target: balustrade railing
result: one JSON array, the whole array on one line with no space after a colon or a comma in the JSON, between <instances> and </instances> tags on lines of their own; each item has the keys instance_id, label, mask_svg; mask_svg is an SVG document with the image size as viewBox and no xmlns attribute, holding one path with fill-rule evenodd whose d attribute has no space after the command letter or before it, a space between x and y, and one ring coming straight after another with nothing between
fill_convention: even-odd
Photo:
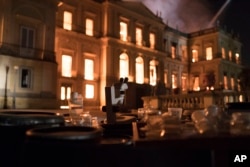
<instances>
[{"instance_id":1,"label":"balustrade railing","mask_svg":"<svg viewBox=\"0 0 250 167\"><path fill-rule=\"evenodd\" d=\"M225 108L227 103L236 102L247 102L250 97L250 92L248 91L243 92L227 91L207 91L203 92L198 92L183 94L164 95L156 96L146 96L142 97L144 107L150 107L162 110L163 111L167 111L168 108L176 107L180 107L184 109L203 109L210 105L214 104L219 106L220 107Z\"/></svg>"}]
</instances>

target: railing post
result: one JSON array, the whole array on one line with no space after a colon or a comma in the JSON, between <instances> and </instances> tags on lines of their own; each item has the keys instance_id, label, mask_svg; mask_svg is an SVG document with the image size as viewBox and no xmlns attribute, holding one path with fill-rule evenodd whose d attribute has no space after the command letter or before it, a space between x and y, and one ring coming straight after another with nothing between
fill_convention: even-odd
<instances>
[{"instance_id":1,"label":"railing post","mask_svg":"<svg viewBox=\"0 0 250 167\"><path fill-rule=\"evenodd\" d=\"M211 105L214 104L214 99L213 92L207 92L209 93L205 93L204 98L204 108L206 108Z\"/></svg>"}]
</instances>

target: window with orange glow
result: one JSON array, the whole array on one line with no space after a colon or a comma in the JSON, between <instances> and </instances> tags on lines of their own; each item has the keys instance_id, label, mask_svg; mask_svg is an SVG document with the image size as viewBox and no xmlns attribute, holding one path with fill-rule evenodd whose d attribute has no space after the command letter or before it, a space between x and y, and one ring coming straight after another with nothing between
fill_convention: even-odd
<instances>
[{"instance_id":1,"label":"window with orange glow","mask_svg":"<svg viewBox=\"0 0 250 167\"><path fill-rule=\"evenodd\" d=\"M171 56L173 59L176 58L176 46L172 45L171 48Z\"/></svg>"},{"instance_id":2,"label":"window with orange glow","mask_svg":"<svg viewBox=\"0 0 250 167\"><path fill-rule=\"evenodd\" d=\"M221 49L222 54L222 58L225 59L226 58L226 54L225 49L223 46Z\"/></svg>"},{"instance_id":3,"label":"window with orange glow","mask_svg":"<svg viewBox=\"0 0 250 167\"><path fill-rule=\"evenodd\" d=\"M235 55L236 63L239 63L239 57L240 57L239 53L236 53Z\"/></svg>"},{"instance_id":4,"label":"window with orange glow","mask_svg":"<svg viewBox=\"0 0 250 167\"><path fill-rule=\"evenodd\" d=\"M94 97L94 85L90 84L86 84L85 87L85 98L88 99L93 99Z\"/></svg>"},{"instance_id":5,"label":"window with orange glow","mask_svg":"<svg viewBox=\"0 0 250 167\"><path fill-rule=\"evenodd\" d=\"M85 31L86 35L91 36L93 36L94 32L93 34L94 30L94 20L92 19L87 18L85 24L86 33Z\"/></svg>"},{"instance_id":6,"label":"window with orange glow","mask_svg":"<svg viewBox=\"0 0 250 167\"><path fill-rule=\"evenodd\" d=\"M67 30L72 30L72 13L68 11L64 11L63 20L63 28Z\"/></svg>"},{"instance_id":7,"label":"window with orange glow","mask_svg":"<svg viewBox=\"0 0 250 167\"><path fill-rule=\"evenodd\" d=\"M72 56L68 55L62 55L62 76L67 77L72 77Z\"/></svg>"},{"instance_id":8,"label":"window with orange glow","mask_svg":"<svg viewBox=\"0 0 250 167\"><path fill-rule=\"evenodd\" d=\"M206 60L212 60L213 59L212 48L213 47L207 47L206 50Z\"/></svg>"},{"instance_id":9,"label":"window with orange glow","mask_svg":"<svg viewBox=\"0 0 250 167\"><path fill-rule=\"evenodd\" d=\"M182 52L182 57L183 59L187 59L187 47L186 46L182 46L181 48Z\"/></svg>"},{"instance_id":10,"label":"window with orange glow","mask_svg":"<svg viewBox=\"0 0 250 167\"><path fill-rule=\"evenodd\" d=\"M226 74L225 73L223 77L224 85L224 89L227 90L228 90L228 79Z\"/></svg>"},{"instance_id":11,"label":"window with orange glow","mask_svg":"<svg viewBox=\"0 0 250 167\"><path fill-rule=\"evenodd\" d=\"M143 58L141 57L137 57L136 60L136 83L141 84L145 83L144 82L144 65Z\"/></svg>"},{"instance_id":12,"label":"window with orange glow","mask_svg":"<svg viewBox=\"0 0 250 167\"><path fill-rule=\"evenodd\" d=\"M125 78L123 77L128 77L129 73L129 62L128 55L126 53L122 53L120 56L120 60L119 64L120 68L119 67L120 73L120 79L121 77Z\"/></svg>"},{"instance_id":13,"label":"window with orange glow","mask_svg":"<svg viewBox=\"0 0 250 167\"><path fill-rule=\"evenodd\" d=\"M192 62L198 62L198 50L194 50L196 49L192 50Z\"/></svg>"},{"instance_id":14,"label":"window with orange glow","mask_svg":"<svg viewBox=\"0 0 250 167\"><path fill-rule=\"evenodd\" d=\"M155 34L154 33L150 33L149 36L150 48L153 49L155 48L155 43L156 39L155 38Z\"/></svg>"},{"instance_id":15,"label":"window with orange glow","mask_svg":"<svg viewBox=\"0 0 250 167\"><path fill-rule=\"evenodd\" d=\"M194 79L193 83L194 81L193 86L193 90L196 91L200 91L199 81L199 77L197 75L196 77L195 75Z\"/></svg>"},{"instance_id":16,"label":"window with orange glow","mask_svg":"<svg viewBox=\"0 0 250 167\"><path fill-rule=\"evenodd\" d=\"M168 87L168 71L166 69L164 72L164 82L166 87Z\"/></svg>"},{"instance_id":17,"label":"window with orange glow","mask_svg":"<svg viewBox=\"0 0 250 167\"><path fill-rule=\"evenodd\" d=\"M240 80L241 79L237 79L237 90L240 91L241 91Z\"/></svg>"},{"instance_id":18,"label":"window with orange glow","mask_svg":"<svg viewBox=\"0 0 250 167\"><path fill-rule=\"evenodd\" d=\"M177 76L174 72L172 75L172 87L173 89L177 88Z\"/></svg>"},{"instance_id":19,"label":"window with orange glow","mask_svg":"<svg viewBox=\"0 0 250 167\"><path fill-rule=\"evenodd\" d=\"M155 86L157 83L157 78L156 65L156 61L155 60L151 60L150 62L150 66L149 71L150 69L149 73L150 71L150 85Z\"/></svg>"},{"instance_id":20,"label":"window with orange glow","mask_svg":"<svg viewBox=\"0 0 250 167\"><path fill-rule=\"evenodd\" d=\"M142 45L142 29L138 27L136 27L136 44L140 46Z\"/></svg>"},{"instance_id":21,"label":"window with orange glow","mask_svg":"<svg viewBox=\"0 0 250 167\"><path fill-rule=\"evenodd\" d=\"M127 26L128 28L127 23L123 22L120 22L120 39L124 41L127 41L127 37L128 33L127 35L128 31L127 33L128 30Z\"/></svg>"},{"instance_id":22,"label":"window with orange glow","mask_svg":"<svg viewBox=\"0 0 250 167\"><path fill-rule=\"evenodd\" d=\"M70 99L71 91L71 87L69 86L61 86L61 100L63 100Z\"/></svg>"},{"instance_id":23,"label":"window with orange glow","mask_svg":"<svg viewBox=\"0 0 250 167\"><path fill-rule=\"evenodd\" d=\"M186 84L187 80L187 76L188 75L184 74L182 76L182 89L184 92L187 88Z\"/></svg>"},{"instance_id":24,"label":"window with orange glow","mask_svg":"<svg viewBox=\"0 0 250 167\"><path fill-rule=\"evenodd\" d=\"M94 60L90 59L85 59L84 64L84 79L89 80L93 80L94 78Z\"/></svg>"},{"instance_id":25,"label":"window with orange glow","mask_svg":"<svg viewBox=\"0 0 250 167\"><path fill-rule=\"evenodd\" d=\"M229 54L229 59L231 62L232 58L232 51L230 49Z\"/></svg>"},{"instance_id":26,"label":"window with orange glow","mask_svg":"<svg viewBox=\"0 0 250 167\"><path fill-rule=\"evenodd\" d=\"M235 88L235 82L233 77L231 77L231 89L234 90Z\"/></svg>"}]
</instances>

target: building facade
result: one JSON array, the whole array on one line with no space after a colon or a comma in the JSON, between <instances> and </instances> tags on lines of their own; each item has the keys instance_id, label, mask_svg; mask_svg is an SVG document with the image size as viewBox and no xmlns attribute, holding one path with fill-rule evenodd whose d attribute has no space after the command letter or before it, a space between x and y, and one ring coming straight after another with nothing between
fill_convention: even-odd
<instances>
[{"instance_id":1,"label":"building facade","mask_svg":"<svg viewBox=\"0 0 250 167\"><path fill-rule=\"evenodd\" d=\"M9 0L11 1L1 0L0 4L0 74L1 78L0 83L0 106L4 108L37 108L38 105L41 108L53 107L58 106L56 98L56 72L57 66L54 49L55 29L55 17L57 2L48 0L43 1L37 0L32 1L28 0Z\"/></svg>"},{"instance_id":2,"label":"building facade","mask_svg":"<svg viewBox=\"0 0 250 167\"><path fill-rule=\"evenodd\" d=\"M237 37L218 26L197 32L186 34L163 23L162 18L158 15L153 13L140 2L113 0L80 0L46 1L42 5L39 0L11 1L0 0L0 8L5 6L0 15L0 40L1 78L6 78L6 82L2 79L1 90L1 96L4 105L6 98L9 105L11 100L14 96L18 103L17 108L32 107L21 105L21 99L34 101L35 97L40 100L39 104L34 103L38 108L49 107L67 107L67 100L72 92L77 92L83 96L85 108L98 108L105 105L105 86L109 86L118 81L120 77L129 77L129 86L127 103L133 108L140 107L140 96L164 94L182 94L210 89L218 89L230 91L239 91L238 76L241 71L241 44ZM21 86L26 84L26 80L31 84L27 90ZM26 34L26 38L22 38L22 34ZM47 98L51 104L47 103ZM15 79L17 74L19 78Z\"/></svg>"}]
</instances>

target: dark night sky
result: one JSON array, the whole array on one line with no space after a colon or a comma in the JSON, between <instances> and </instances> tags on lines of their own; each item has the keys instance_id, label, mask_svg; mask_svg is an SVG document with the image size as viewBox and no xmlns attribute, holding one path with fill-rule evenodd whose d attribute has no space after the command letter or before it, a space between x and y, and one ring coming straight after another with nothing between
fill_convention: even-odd
<instances>
[{"instance_id":1,"label":"dark night sky","mask_svg":"<svg viewBox=\"0 0 250 167\"><path fill-rule=\"evenodd\" d=\"M222 25L226 25L226 26L228 30L229 31L233 30L233 32L238 33L240 37L240 41L242 42L242 61L244 65L248 65L250 68L250 1L248 0L231 0L219 18L221 26ZM216 13L220 8L227 1L225 0L211 0L211 2L214 6L214 12Z\"/></svg>"}]
</instances>

